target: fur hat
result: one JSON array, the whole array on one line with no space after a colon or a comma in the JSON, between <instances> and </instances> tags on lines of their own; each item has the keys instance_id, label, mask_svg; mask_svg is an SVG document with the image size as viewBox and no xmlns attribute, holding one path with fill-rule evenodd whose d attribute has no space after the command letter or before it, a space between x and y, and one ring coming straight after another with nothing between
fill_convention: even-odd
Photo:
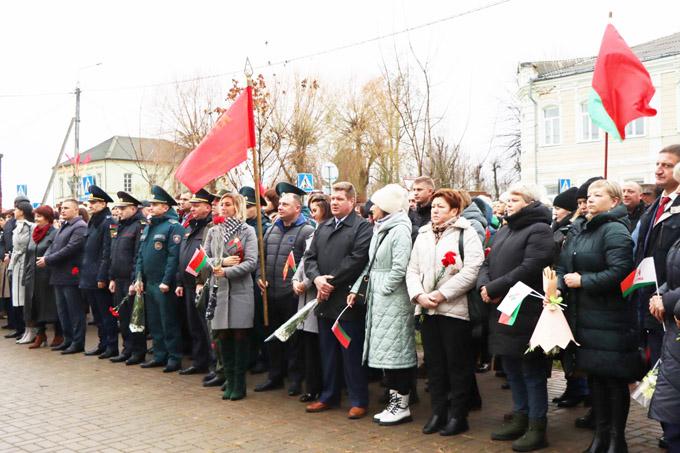
<instances>
[{"instance_id":1,"label":"fur hat","mask_svg":"<svg viewBox=\"0 0 680 453\"><path fill-rule=\"evenodd\" d=\"M578 206L577 199L577 194L580 190L576 187L571 187L571 188L559 194L555 197L553 202L553 206L561 208L571 212L575 212Z\"/></svg>"},{"instance_id":2,"label":"fur hat","mask_svg":"<svg viewBox=\"0 0 680 453\"><path fill-rule=\"evenodd\" d=\"M605 178L598 176L598 177L594 177L589 179L578 188L577 196L577 200L580 199L586 199L588 196L588 189L590 185L594 182Z\"/></svg>"},{"instance_id":3,"label":"fur hat","mask_svg":"<svg viewBox=\"0 0 680 453\"><path fill-rule=\"evenodd\" d=\"M55 217L55 213L53 209L48 205L43 205L36 208L32 211L34 215L38 214L42 216L51 224L53 221Z\"/></svg>"},{"instance_id":4,"label":"fur hat","mask_svg":"<svg viewBox=\"0 0 680 453\"><path fill-rule=\"evenodd\" d=\"M389 214L391 214L400 210L408 210L408 192L404 188L397 184L388 184L374 193L369 200L383 211Z\"/></svg>"}]
</instances>

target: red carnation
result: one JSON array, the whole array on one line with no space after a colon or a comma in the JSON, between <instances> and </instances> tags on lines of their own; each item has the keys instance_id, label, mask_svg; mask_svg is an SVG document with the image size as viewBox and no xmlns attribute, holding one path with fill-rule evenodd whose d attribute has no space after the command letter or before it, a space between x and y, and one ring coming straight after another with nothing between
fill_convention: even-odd
<instances>
[{"instance_id":1,"label":"red carnation","mask_svg":"<svg viewBox=\"0 0 680 453\"><path fill-rule=\"evenodd\" d=\"M486 249L485 247L484 254L486 258L489 254L491 250L490 247L487 247Z\"/></svg>"},{"instance_id":2,"label":"red carnation","mask_svg":"<svg viewBox=\"0 0 680 453\"><path fill-rule=\"evenodd\" d=\"M74 266L71 270L71 275L76 276L79 274L79 268L76 266Z\"/></svg>"},{"instance_id":3,"label":"red carnation","mask_svg":"<svg viewBox=\"0 0 680 453\"><path fill-rule=\"evenodd\" d=\"M221 216L213 216L212 221L214 225L220 224L224 222L225 221L225 217Z\"/></svg>"},{"instance_id":4,"label":"red carnation","mask_svg":"<svg viewBox=\"0 0 680 453\"><path fill-rule=\"evenodd\" d=\"M113 316L117 318L119 317L119 313L117 309L117 307L109 307L109 311L111 314Z\"/></svg>"},{"instance_id":5,"label":"red carnation","mask_svg":"<svg viewBox=\"0 0 680 453\"><path fill-rule=\"evenodd\" d=\"M442 264L445 268L446 267L450 265L454 265L456 262L456 253L452 251L450 251L445 253L444 257L442 260Z\"/></svg>"}]
</instances>

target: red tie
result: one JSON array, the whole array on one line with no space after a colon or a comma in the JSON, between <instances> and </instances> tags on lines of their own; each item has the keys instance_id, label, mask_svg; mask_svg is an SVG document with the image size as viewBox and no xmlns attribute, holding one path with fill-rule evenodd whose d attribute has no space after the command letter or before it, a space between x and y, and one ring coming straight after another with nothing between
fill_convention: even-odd
<instances>
[{"instance_id":1,"label":"red tie","mask_svg":"<svg viewBox=\"0 0 680 453\"><path fill-rule=\"evenodd\" d=\"M665 206L671 201L670 197L666 196L662 197L657 210L654 221L654 224L656 224L663 213L665 209Z\"/></svg>"}]
</instances>

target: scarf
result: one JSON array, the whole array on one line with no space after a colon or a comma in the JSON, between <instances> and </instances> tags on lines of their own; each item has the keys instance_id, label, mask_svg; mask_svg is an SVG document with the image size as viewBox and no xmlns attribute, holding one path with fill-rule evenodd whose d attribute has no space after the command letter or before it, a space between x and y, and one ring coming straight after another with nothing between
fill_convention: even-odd
<instances>
[{"instance_id":1,"label":"scarf","mask_svg":"<svg viewBox=\"0 0 680 453\"><path fill-rule=\"evenodd\" d=\"M36 226L33 231L32 236L33 241L37 244L41 242L47 234L51 226L50 224L45 224L47 225L40 226Z\"/></svg>"},{"instance_id":2,"label":"scarf","mask_svg":"<svg viewBox=\"0 0 680 453\"><path fill-rule=\"evenodd\" d=\"M229 242L235 234L241 227L243 223L242 221L233 217L229 217L224 220L224 222L219 224L220 228L225 244Z\"/></svg>"},{"instance_id":3,"label":"scarf","mask_svg":"<svg viewBox=\"0 0 680 453\"><path fill-rule=\"evenodd\" d=\"M454 217L440 225L436 225L432 224L432 229L435 239L435 244L437 244L441 238L444 232L450 227L458 220L458 216L454 216Z\"/></svg>"}]
</instances>

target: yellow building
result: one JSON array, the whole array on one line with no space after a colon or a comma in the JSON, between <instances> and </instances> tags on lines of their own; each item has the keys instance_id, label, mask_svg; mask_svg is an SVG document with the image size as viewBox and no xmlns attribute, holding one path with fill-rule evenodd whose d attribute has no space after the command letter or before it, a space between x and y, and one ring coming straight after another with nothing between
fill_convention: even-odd
<instances>
[{"instance_id":1,"label":"yellow building","mask_svg":"<svg viewBox=\"0 0 680 453\"><path fill-rule=\"evenodd\" d=\"M569 180L572 186L580 184L590 177L604 175L604 133L591 122L587 112L587 101L593 74L595 57L577 59L520 63L518 69L521 109L522 181L542 185L551 197L558 192L558 180ZM665 146L680 142L680 32L631 48L649 72L656 91L650 105L658 111L655 117L640 118L627 125L625 142L609 139L608 178L619 182L634 181L641 183L653 183L656 155Z\"/></svg>"}]
</instances>

